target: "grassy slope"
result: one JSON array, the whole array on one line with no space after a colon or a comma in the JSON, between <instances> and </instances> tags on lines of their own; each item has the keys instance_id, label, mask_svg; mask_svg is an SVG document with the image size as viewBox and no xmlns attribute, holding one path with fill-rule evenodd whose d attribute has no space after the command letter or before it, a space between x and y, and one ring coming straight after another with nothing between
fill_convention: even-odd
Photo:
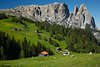
<instances>
[{"instance_id":1,"label":"grassy slope","mask_svg":"<svg viewBox=\"0 0 100 67\"><path fill-rule=\"evenodd\" d=\"M100 54L95 54L91 55L87 54L73 54L76 56L72 58L71 56L73 55L66 56L62 56L60 55L45 57L39 57L31 58L16 60L12 60L4 61L0 61L0 65L2 66L15 67L100 67L100 61L99 57L100 59Z\"/></svg>"},{"instance_id":2,"label":"grassy slope","mask_svg":"<svg viewBox=\"0 0 100 67\"><path fill-rule=\"evenodd\" d=\"M87 54L75 54L75 57L73 58L72 59L70 54L70 56L63 56L59 55L47 57L38 57L30 58L15 60L4 61L0 61L0 67L11 67L9 66L14 67L97 67L95 66L100 67L100 54L95 54L90 56ZM0 20L0 31L6 32L9 33L10 37L14 36L16 40L23 40L26 35L27 39L31 41L31 43L34 43L36 45L39 40L42 44L48 46L46 47L51 47L51 48L54 52L56 47L52 46L51 44L44 40L44 38L48 38L47 39L50 37L50 33L46 32L45 30L41 30L40 36L41 34L42 38L41 40L40 40L36 32L34 31L38 30L38 27L35 26L35 24L26 22L28 26L27 29L24 29L23 25L19 23L11 22L11 18L7 19ZM64 40L59 42L58 40L54 40L57 41L59 43L62 48L64 48L66 46L66 42ZM18 28L22 30L20 31L15 31L11 30L14 28ZM1 65L5 65L3 66Z\"/></svg>"},{"instance_id":3,"label":"grassy slope","mask_svg":"<svg viewBox=\"0 0 100 67\"><path fill-rule=\"evenodd\" d=\"M42 39L40 40L38 35L37 36L37 32L34 31L37 31L39 28L37 26L36 27L34 23L30 23L25 21L24 22L27 26L27 28L24 28L24 25L19 23L16 23L11 21L12 17L7 18L9 19L4 19L0 20L0 31L8 33L10 36L10 37L14 36L16 40L21 40L21 42L24 38L25 36L29 41L30 39L30 43L33 44L37 45L38 40L39 41L43 44L41 45L44 45L49 48L49 47L55 52L56 47L51 45L48 41L45 41L45 38L48 39L50 38L50 33L45 31L46 30L41 30L40 29L41 33L38 33L40 34ZM57 41L62 48L65 48L66 44L66 42L64 40L59 42L58 40L52 39L56 41ZM13 28L17 28L22 30L20 31L14 31Z\"/></svg>"}]
</instances>

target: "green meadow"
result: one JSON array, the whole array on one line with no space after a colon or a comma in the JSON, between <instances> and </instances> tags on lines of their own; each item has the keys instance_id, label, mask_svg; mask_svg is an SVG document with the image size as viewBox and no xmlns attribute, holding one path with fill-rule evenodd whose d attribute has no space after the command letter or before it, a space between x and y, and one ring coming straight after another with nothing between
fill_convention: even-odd
<instances>
[{"instance_id":1,"label":"green meadow","mask_svg":"<svg viewBox=\"0 0 100 67\"><path fill-rule=\"evenodd\" d=\"M64 55L58 55L43 57L33 57L32 59L32 57L24 59L25 58L21 59L13 60L9 60L5 61L7 60L1 61L0 62L0 67L100 67L100 54L95 54L91 55L84 53L86 54L77 54L75 53L71 55L62 56ZM74 57L71 56L74 55Z\"/></svg>"},{"instance_id":2,"label":"green meadow","mask_svg":"<svg viewBox=\"0 0 100 67\"><path fill-rule=\"evenodd\" d=\"M37 56L36 57L28 56L27 58L23 57L20 57L16 59L11 60L3 59L5 60L0 60L0 67L100 67L100 46L98 46L99 43L97 42L90 32L87 32L91 30L72 29L67 29L61 26L58 26L54 24L54 26L46 23L38 23L38 20L36 24L36 21L35 23L28 20L29 21L26 21L17 17L8 16L7 18L1 19L0 20L0 31L3 32L7 33L9 37L10 38L12 38L13 36L17 43L20 40L21 45L25 37L28 39L26 40L31 42L30 43L29 45L35 45L37 46L39 42L47 48L51 48L50 49L53 53L53 55L47 56L46 57L44 56L41 57ZM71 55L68 55L64 56L60 54L67 51L65 50L67 49L69 48ZM59 47L63 50L60 51L57 51L56 48ZM0 45L0 50L2 55L5 55L1 52L3 52ZM91 51L94 53L91 55L89 55L90 50ZM20 20L22 21L19 21Z\"/></svg>"}]
</instances>

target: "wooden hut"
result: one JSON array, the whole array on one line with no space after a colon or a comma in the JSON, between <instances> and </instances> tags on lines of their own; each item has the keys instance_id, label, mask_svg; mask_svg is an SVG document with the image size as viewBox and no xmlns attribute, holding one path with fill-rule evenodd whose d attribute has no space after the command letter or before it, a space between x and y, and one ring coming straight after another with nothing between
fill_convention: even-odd
<instances>
[{"instance_id":1,"label":"wooden hut","mask_svg":"<svg viewBox=\"0 0 100 67\"><path fill-rule=\"evenodd\" d=\"M48 52L46 51L42 51L40 55L41 56L48 56Z\"/></svg>"}]
</instances>

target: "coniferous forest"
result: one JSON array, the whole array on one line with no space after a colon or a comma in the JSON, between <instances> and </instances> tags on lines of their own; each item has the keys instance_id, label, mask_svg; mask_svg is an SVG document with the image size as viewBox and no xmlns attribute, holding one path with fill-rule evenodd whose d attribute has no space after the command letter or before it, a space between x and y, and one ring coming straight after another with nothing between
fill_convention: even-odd
<instances>
[{"instance_id":1,"label":"coniferous forest","mask_svg":"<svg viewBox=\"0 0 100 67\"><path fill-rule=\"evenodd\" d=\"M51 55L53 55L53 52L49 50L51 49L48 49L39 42L38 41L38 45L36 47L34 44L30 45L30 41L27 41L27 39L25 37L22 43L21 44L20 40L17 41L13 38L15 37L9 38L9 35L8 34L4 32L0 32L0 59L3 60L8 60L22 58L30 57L34 56L32 57L38 56L39 53L44 50L49 51L47 52Z\"/></svg>"},{"instance_id":2,"label":"coniferous forest","mask_svg":"<svg viewBox=\"0 0 100 67\"><path fill-rule=\"evenodd\" d=\"M66 28L66 27L54 24L50 24L46 22L33 21L29 19L22 17L19 18L14 16L8 16L3 14L1 15L0 16L1 21L3 19L7 19L11 18L11 21L10 22L22 24L24 29L29 32L28 30L28 26L27 23L35 24L35 25L38 29L36 31L37 35L39 40L42 40L50 44L52 46L57 47L61 47L60 43L57 42L60 42L65 41L63 42L67 45L65 45L64 49L68 49L70 51L80 53L87 53L89 52L100 53L100 44L96 39L93 34L93 32L90 28L86 29L82 29L76 28L75 29L71 28ZM53 55L54 53L54 51L50 49L52 48L47 48L43 43L38 41L36 46L33 42L32 44L31 41L26 38L28 37L24 37L24 38L21 42L20 38L19 40L16 40L14 36L11 37L8 33L4 32L1 31L0 34L0 59L3 60L8 60L12 59L25 58L35 56L33 57L38 56L41 51L46 51L50 54L48 55ZM49 33L49 37L48 38L44 38L44 40L43 39L42 34L41 36L42 30L46 31L46 33Z\"/></svg>"}]
</instances>

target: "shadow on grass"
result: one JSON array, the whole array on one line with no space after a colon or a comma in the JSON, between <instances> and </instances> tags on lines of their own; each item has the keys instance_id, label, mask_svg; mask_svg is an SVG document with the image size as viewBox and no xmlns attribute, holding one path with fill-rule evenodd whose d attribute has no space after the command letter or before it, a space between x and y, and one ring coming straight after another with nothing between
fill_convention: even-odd
<instances>
[{"instance_id":1,"label":"shadow on grass","mask_svg":"<svg viewBox=\"0 0 100 67\"><path fill-rule=\"evenodd\" d=\"M0 67L12 67L9 65L0 65Z\"/></svg>"}]
</instances>

